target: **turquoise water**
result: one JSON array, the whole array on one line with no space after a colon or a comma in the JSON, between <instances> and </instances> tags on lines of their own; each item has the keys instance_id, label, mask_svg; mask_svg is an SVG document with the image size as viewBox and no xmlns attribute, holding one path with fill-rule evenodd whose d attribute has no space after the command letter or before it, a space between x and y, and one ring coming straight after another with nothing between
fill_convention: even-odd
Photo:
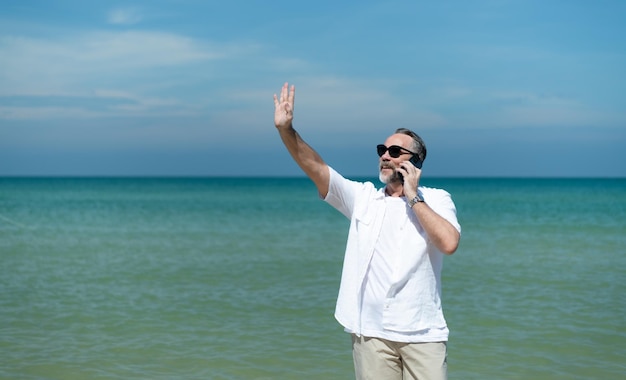
<instances>
[{"instance_id":1,"label":"turquoise water","mask_svg":"<svg viewBox=\"0 0 626 380\"><path fill-rule=\"evenodd\" d=\"M317 198L313 185L306 179L49 179L3 178L0 187L0 379L353 379L349 337L333 318L348 221ZM626 257L626 179L425 179L423 184L448 189L455 200L464 232L458 253L444 260L444 308L451 332L449 347L449 379L622 379L626 371Z\"/></svg>"}]
</instances>

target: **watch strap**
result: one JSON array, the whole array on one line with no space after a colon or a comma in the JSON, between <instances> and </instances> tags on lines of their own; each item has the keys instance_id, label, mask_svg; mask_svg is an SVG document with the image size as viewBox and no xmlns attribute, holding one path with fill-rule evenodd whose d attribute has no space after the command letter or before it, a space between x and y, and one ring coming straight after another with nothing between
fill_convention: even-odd
<instances>
[{"instance_id":1,"label":"watch strap","mask_svg":"<svg viewBox=\"0 0 626 380\"><path fill-rule=\"evenodd\" d=\"M424 199L420 191L418 191L416 196L408 202L408 206L411 208L416 204L420 202L424 202Z\"/></svg>"}]
</instances>

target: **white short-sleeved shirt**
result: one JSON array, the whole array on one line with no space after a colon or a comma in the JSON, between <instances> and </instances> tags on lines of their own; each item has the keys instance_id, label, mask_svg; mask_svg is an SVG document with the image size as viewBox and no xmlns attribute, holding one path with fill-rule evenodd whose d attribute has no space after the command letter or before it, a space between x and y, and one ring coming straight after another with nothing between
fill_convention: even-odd
<instances>
[{"instance_id":1,"label":"white short-sleeved shirt","mask_svg":"<svg viewBox=\"0 0 626 380\"><path fill-rule=\"evenodd\" d=\"M444 256L431 242L404 198L386 196L384 189L376 189L372 183L364 183L347 180L329 167L330 175L329 190L325 200L351 220L335 316L348 332L371 337L377 337L400 342L424 342L447 341L448 330L441 306L441 272ZM456 210L449 193L439 189L419 187L426 203L437 213L447 220L460 232L460 226L456 217Z\"/></svg>"}]
</instances>

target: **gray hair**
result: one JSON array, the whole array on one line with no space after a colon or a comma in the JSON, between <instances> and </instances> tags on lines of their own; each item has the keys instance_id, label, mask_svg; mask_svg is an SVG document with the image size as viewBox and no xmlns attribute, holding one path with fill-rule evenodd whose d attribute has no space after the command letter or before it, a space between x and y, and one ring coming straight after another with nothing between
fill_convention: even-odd
<instances>
[{"instance_id":1,"label":"gray hair","mask_svg":"<svg viewBox=\"0 0 626 380\"><path fill-rule=\"evenodd\" d=\"M427 150L424 142L420 136L416 133L408 129L404 128L399 128L394 132L397 134L404 134L410 136L413 140L413 144L412 151L416 153L422 163L425 159L427 154Z\"/></svg>"}]
</instances>

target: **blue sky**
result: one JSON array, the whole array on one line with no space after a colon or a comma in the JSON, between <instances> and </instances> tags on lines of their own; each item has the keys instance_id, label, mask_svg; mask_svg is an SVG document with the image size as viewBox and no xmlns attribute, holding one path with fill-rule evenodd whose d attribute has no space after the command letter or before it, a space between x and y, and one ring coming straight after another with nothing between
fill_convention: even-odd
<instances>
[{"instance_id":1,"label":"blue sky","mask_svg":"<svg viewBox=\"0 0 626 380\"><path fill-rule=\"evenodd\" d=\"M0 3L0 175L202 175L301 175L279 140L273 124L273 96L286 80L296 85L295 128L334 167L347 176L377 175L375 147L398 127L412 128L423 137L429 150L423 176L626 176L626 1L530 0L423 1L202 1L198 0L88 1L69 0L39 1L21 0Z\"/></svg>"}]
</instances>

